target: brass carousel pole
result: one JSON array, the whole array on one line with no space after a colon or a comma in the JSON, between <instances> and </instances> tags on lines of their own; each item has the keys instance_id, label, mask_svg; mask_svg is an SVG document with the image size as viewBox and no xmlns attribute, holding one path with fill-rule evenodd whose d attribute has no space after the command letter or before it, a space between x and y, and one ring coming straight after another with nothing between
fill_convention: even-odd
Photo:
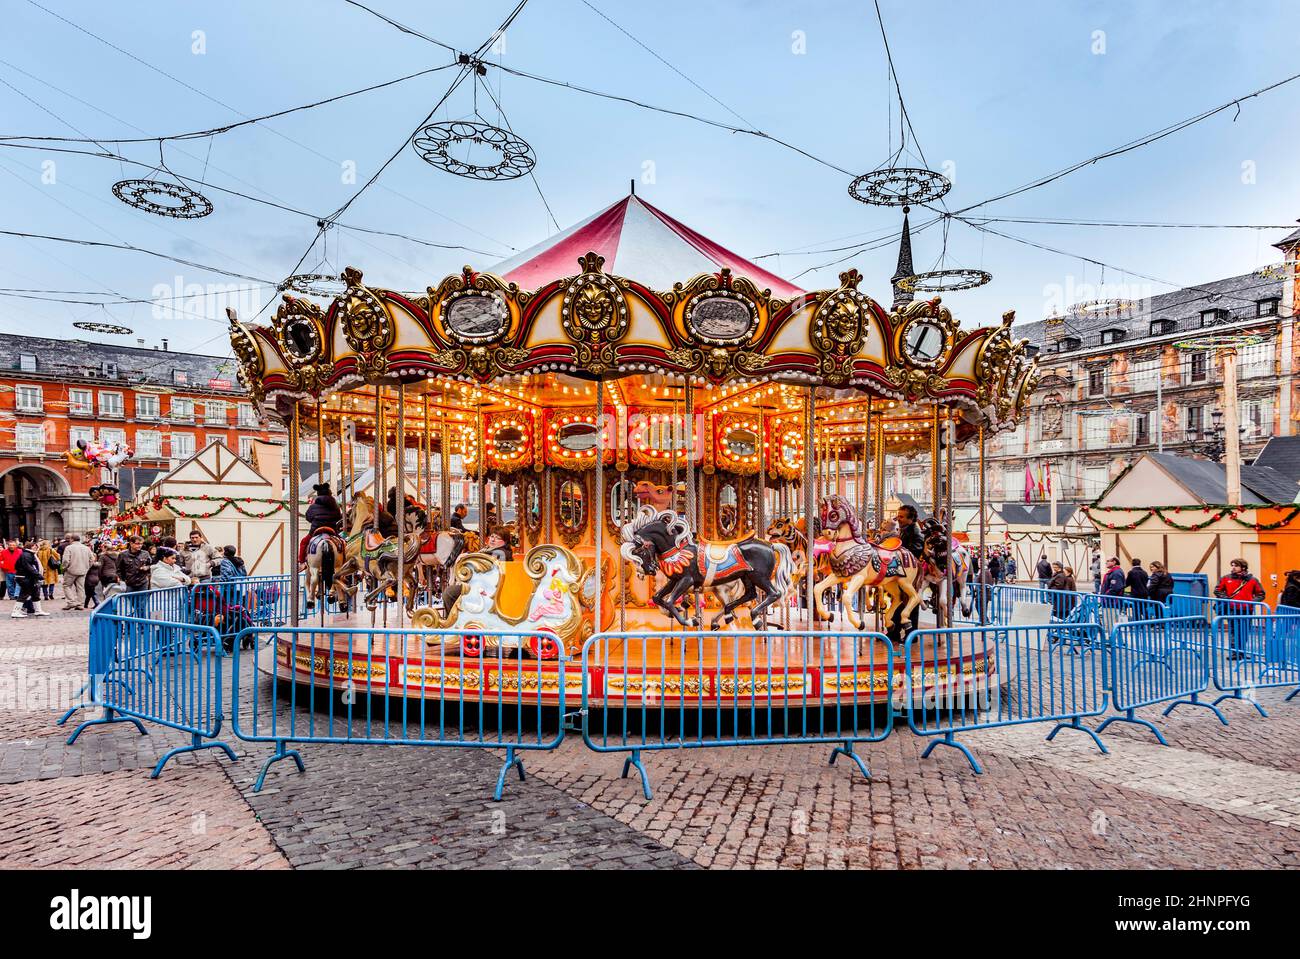
<instances>
[{"instance_id":1,"label":"brass carousel pole","mask_svg":"<svg viewBox=\"0 0 1300 959\"><path fill-rule=\"evenodd\" d=\"M754 534L766 538L767 488L768 443L766 438L764 413L760 410L758 414L758 459L759 463L758 486L758 501Z\"/></svg>"},{"instance_id":2,"label":"brass carousel pole","mask_svg":"<svg viewBox=\"0 0 1300 959\"><path fill-rule=\"evenodd\" d=\"M935 402L931 421L930 442L932 492L931 501L932 516L938 522L942 506L942 478L940 444L940 432L941 426L939 405ZM936 627L942 628L946 625L940 603L936 600L935 605Z\"/></svg>"},{"instance_id":3,"label":"brass carousel pole","mask_svg":"<svg viewBox=\"0 0 1300 959\"><path fill-rule=\"evenodd\" d=\"M427 392L423 397L423 431L421 439L421 450L423 466L424 481L423 485L426 514L431 516L433 508L432 473L432 457L429 410L429 398Z\"/></svg>"},{"instance_id":4,"label":"brass carousel pole","mask_svg":"<svg viewBox=\"0 0 1300 959\"><path fill-rule=\"evenodd\" d=\"M405 606L404 588L405 584L405 469L406 453L405 440L405 383L399 380L398 387L397 422L395 433L395 484L397 492L395 503L395 518L398 532L397 573L396 595L397 601L397 628L402 628L404 624Z\"/></svg>"},{"instance_id":5,"label":"brass carousel pole","mask_svg":"<svg viewBox=\"0 0 1300 959\"><path fill-rule=\"evenodd\" d=\"M955 423L949 410L946 419L946 441L945 481L946 521L944 529L949 541L948 560L944 573L947 600L946 605L946 621L950 626L953 622L955 606L955 560L953 544L955 531L955 519L953 481L955 444L956 434Z\"/></svg>"},{"instance_id":6,"label":"brass carousel pole","mask_svg":"<svg viewBox=\"0 0 1300 959\"><path fill-rule=\"evenodd\" d=\"M604 466L605 434L604 413L605 409L603 380L597 379L596 456L593 502L587 512L592 518L595 524L594 541L594 568L596 579L596 585L593 609L593 622L595 631L600 632L603 595L603 569L604 487Z\"/></svg>"},{"instance_id":7,"label":"brass carousel pole","mask_svg":"<svg viewBox=\"0 0 1300 959\"><path fill-rule=\"evenodd\" d=\"M804 499L804 513L806 521L807 553L806 595L808 610L807 630L815 628L815 583L814 560L816 489L817 473L815 455L815 431L814 426L816 385L810 385L805 396L804 413L805 472L803 485Z\"/></svg>"},{"instance_id":8,"label":"brass carousel pole","mask_svg":"<svg viewBox=\"0 0 1300 959\"><path fill-rule=\"evenodd\" d=\"M485 419L481 405L477 411L476 424L477 446L477 480L478 530L482 546L486 547L487 530L486 525L486 468Z\"/></svg>"},{"instance_id":9,"label":"brass carousel pole","mask_svg":"<svg viewBox=\"0 0 1300 959\"><path fill-rule=\"evenodd\" d=\"M979 574L977 578L977 588L980 594L980 624L984 625L986 621L986 608L992 597L986 594L990 591L984 589L988 560L985 550L985 529L986 525L985 508L986 489L985 482L985 447L986 437L985 424L981 422L978 429L978 529L979 551ZM991 585L992 581L991 576L987 576Z\"/></svg>"},{"instance_id":10,"label":"brass carousel pole","mask_svg":"<svg viewBox=\"0 0 1300 959\"><path fill-rule=\"evenodd\" d=\"M316 418L318 469L317 476L317 483L326 483L325 468L325 452L324 425L322 398L318 395L316 399ZM319 614L322 626L325 620L325 610L328 600L328 595L322 592ZM314 596L309 599L314 603Z\"/></svg>"},{"instance_id":11,"label":"brass carousel pole","mask_svg":"<svg viewBox=\"0 0 1300 959\"><path fill-rule=\"evenodd\" d=\"M382 395L382 387L376 384L375 456L374 460L375 466L373 490L374 496L374 523L377 530L380 511L386 507L387 481L387 423L386 410ZM386 628L388 609L386 596L379 595L376 601L383 604L383 624Z\"/></svg>"},{"instance_id":12,"label":"brass carousel pole","mask_svg":"<svg viewBox=\"0 0 1300 959\"><path fill-rule=\"evenodd\" d=\"M451 512L450 495L451 488L450 465L450 434L445 407L440 411L439 464L439 496L444 528L450 529Z\"/></svg>"},{"instance_id":13,"label":"brass carousel pole","mask_svg":"<svg viewBox=\"0 0 1300 959\"><path fill-rule=\"evenodd\" d=\"M292 596L290 626L295 627L299 626L301 601L299 582L300 566L298 561L300 532L300 506L299 502L300 486L299 472L300 466L300 407L295 401L288 437L289 465L288 499L290 507L289 524L289 544L293 573L290 586Z\"/></svg>"}]
</instances>

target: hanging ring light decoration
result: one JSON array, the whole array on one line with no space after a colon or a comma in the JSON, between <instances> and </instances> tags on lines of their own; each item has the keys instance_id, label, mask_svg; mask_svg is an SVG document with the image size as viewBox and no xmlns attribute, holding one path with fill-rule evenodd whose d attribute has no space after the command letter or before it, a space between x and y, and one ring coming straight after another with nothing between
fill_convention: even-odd
<instances>
[{"instance_id":1,"label":"hanging ring light decoration","mask_svg":"<svg viewBox=\"0 0 1300 959\"><path fill-rule=\"evenodd\" d=\"M421 128L412 138L412 145L421 158L431 165L450 173L467 178L487 181L515 179L529 174L535 166L536 158L533 149L527 142L510 131L482 121L456 120L431 123ZM463 148L486 147L499 155L497 162L490 164L477 164L452 155L452 149Z\"/></svg>"},{"instance_id":2,"label":"hanging ring light decoration","mask_svg":"<svg viewBox=\"0 0 1300 959\"><path fill-rule=\"evenodd\" d=\"M876 206L907 206L913 204L926 204L939 200L951 190L952 184L950 180L938 172L922 168L890 167L869 172L856 177L847 188L850 196L863 203Z\"/></svg>"},{"instance_id":3,"label":"hanging ring light decoration","mask_svg":"<svg viewBox=\"0 0 1300 959\"><path fill-rule=\"evenodd\" d=\"M184 184L150 179L129 179L115 183L111 189L117 198L131 207L159 216L182 219L195 219L209 216L214 210L212 202L206 197Z\"/></svg>"},{"instance_id":4,"label":"hanging ring light decoration","mask_svg":"<svg viewBox=\"0 0 1300 959\"><path fill-rule=\"evenodd\" d=\"M1069 308L1070 315L1079 318L1090 317L1117 318L1127 314L1134 310L1137 305L1133 300L1117 298L1109 298L1077 302Z\"/></svg>"},{"instance_id":5,"label":"hanging ring light decoration","mask_svg":"<svg viewBox=\"0 0 1300 959\"><path fill-rule=\"evenodd\" d=\"M1175 349L1187 352L1196 352L1208 350L1228 350L1257 345L1272 339L1274 334L1270 331L1260 331L1254 332L1243 331L1221 333L1173 343Z\"/></svg>"},{"instance_id":6,"label":"hanging ring light decoration","mask_svg":"<svg viewBox=\"0 0 1300 959\"><path fill-rule=\"evenodd\" d=\"M930 292L941 293L973 289L991 282L992 276L988 271L966 268L954 268L923 272L898 280L898 287L907 292Z\"/></svg>"},{"instance_id":7,"label":"hanging ring light decoration","mask_svg":"<svg viewBox=\"0 0 1300 959\"><path fill-rule=\"evenodd\" d=\"M339 276L329 274L306 273L292 275L286 278L277 285L277 292L289 292L326 299L333 299L342 295L346 290L346 285Z\"/></svg>"},{"instance_id":8,"label":"hanging ring light decoration","mask_svg":"<svg viewBox=\"0 0 1300 959\"><path fill-rule=\"evenodd\" d=\"M77 329L93 333L111 335L130 335L134 330L124 326L111 323L91 321L78 321L71 324Z\"/></svg>"}]
</instances>

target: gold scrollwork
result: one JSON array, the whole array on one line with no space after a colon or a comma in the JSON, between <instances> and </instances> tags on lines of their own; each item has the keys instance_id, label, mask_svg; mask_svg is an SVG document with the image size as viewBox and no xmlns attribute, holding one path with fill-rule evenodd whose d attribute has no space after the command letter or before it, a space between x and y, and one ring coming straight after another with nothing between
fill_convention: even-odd
<instances>
[{"instance_id":1,"label":"gold scrollwork","mask_svg":"<svg viewBox=\"0 0 1300 959\"><path fill-rule=\"evenodd\" d=\"M630 324L630 311L623 291L616 279L601 272L605 258L590 252L578 260L582 273L570 281L563 295L560 314L561 324L566 334L575 345L577 365L592 373L599 374L616 366L615 345L626 333Z\"/></svg>"}]
</instances>

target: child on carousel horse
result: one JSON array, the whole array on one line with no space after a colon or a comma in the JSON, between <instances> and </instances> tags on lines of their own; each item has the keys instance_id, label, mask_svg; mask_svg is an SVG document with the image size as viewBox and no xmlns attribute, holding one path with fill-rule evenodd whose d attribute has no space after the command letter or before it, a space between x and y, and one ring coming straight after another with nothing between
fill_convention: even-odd
<instances>
[{"instance_id":1,"label":"child on carousel horse","mask_svg":"<svg viewBox=\"0 0 1300 959\"><path fill-rule=\"evenodd\" d=\"M300 540L298 561L301 565L306 562L309 545L313 538L321 533L328 533L341 540L341 532L343 517L341 509L328 483L318 483L313 488L315 495L306 512L306 517L310 525L308 533Z\"/></svg>"}]
</instances>

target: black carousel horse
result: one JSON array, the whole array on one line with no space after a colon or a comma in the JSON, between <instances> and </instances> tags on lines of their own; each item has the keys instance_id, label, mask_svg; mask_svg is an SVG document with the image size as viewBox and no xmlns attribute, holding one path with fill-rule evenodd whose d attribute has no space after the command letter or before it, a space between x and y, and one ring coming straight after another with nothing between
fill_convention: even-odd
<instances>
[{"instance_id":1,"label":"black carousel horse","mask_svg":"<svg viewBox=\"0 0 1300 959\"><path fill-rule=\"evenodd\" d=\"M735 607L756 601L750 615L756 629L766 629L766 610L783 597L790 587L792 564L787 547L755 537L727 544L695 543L684 519L670 511L657 511L651 506L642 506L632 521L622 527L621 555L629 562L638 563L647 577L663 572L667 583L651 597L654 604L688 628L699 628L699 618L686 619L680 608L681 601L689 592L736 583L744 587L739 592L727 589L722 610L710 622L712 630L733 622Z\"/></svg>"}]
</instances>

